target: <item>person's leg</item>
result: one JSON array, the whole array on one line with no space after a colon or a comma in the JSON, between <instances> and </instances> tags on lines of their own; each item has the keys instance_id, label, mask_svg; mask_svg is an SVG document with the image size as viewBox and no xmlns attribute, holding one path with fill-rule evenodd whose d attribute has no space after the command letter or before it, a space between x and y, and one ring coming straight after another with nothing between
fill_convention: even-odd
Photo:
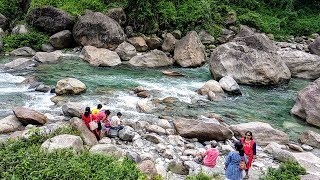
<instances>
[{"instance_id":1,"label":"person's leg","mask_svg":"<svg viewBox=\"0 0 320 180\"><path fill-rule=\"evenodd\" d=\"M249 174L249 169L246 169L245 172L246 175L245 175L244 179L248 179L249 177L248 172Z\"/></svg>"}]
</instances>

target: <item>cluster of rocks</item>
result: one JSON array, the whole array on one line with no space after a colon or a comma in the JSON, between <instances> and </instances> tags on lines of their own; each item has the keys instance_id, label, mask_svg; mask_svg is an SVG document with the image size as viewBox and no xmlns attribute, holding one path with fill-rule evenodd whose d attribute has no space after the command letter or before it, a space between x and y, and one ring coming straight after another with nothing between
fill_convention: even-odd
<instances>
[{"instance_id":1,"label":"cluster of rocks","mask_svg":"<svg viewBox=\"0 0 320 180\"><path fill-rule=\"evenodd\" d=\"M301 144L289 142L287 134L273 128L268 124L260 122L254 122L235 125L230 126L218 120L221 117L209 115L210 118L189 119L176 117L165 117L149 120L144 120L130 121L124 120L125 128L118 133L118 137L113 138L105 137L98 142L95 137L84 124L82 120L77 117L71 117L74 106L64 107L65 119L66 120L48 124L48 116L27 108L17 107L13 109L14 115L12 115L0 120L0 133L8 134L5 139L0 139L3 144L8 137L9 139L27 138L36 132L41 135L45 135L51 133L60 128L69 126L78 130L80 134L79 136L67 134L58 135L44 142L41 146L42 150L50 152L63 148L72 148L75 153L87 148L92 153L96 153L123 158L125 156L137 163L140 170L152 177L159 175L166 179L182 179L187 175L193 175L202 171L209 175L224 175L224 163L226 155L233 150L233 142L237 141L236 137L242 137L247 130L251 130L258 145L258 159L254 162L251 177L255 179L262 176L266 173L268 167L278 167L278 162L295 161L307 169L308 174L320 177L319 170L320 166L319 162L320 158L312 154L318 152L320 148L319 134L311 131L304 132L300 137ZM197 153L205 151L207 147L206 145L213 142L217 143L221 155L215 168L211 168L195 163L193 160Z\"/></svg>"}]
</instances>

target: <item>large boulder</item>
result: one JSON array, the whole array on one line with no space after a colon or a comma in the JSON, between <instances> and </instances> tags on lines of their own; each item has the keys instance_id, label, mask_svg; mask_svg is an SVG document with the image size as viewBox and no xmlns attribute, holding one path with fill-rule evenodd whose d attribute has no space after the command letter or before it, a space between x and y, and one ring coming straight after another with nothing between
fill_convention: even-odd
<instances>
[{"instance_id":1,"label":"large boulder","mask_svg":"<svg viewBox=\"0 0 320 180\"><path fill-rule=\"evenodd\" d=\"M240 124L234 125L229 126L236 136L240 137L244 137L244 135L246 131L250 131L253 133L253 137L258 145L267 145L271 142L277 142L275 143L285 144L289 143L289 139L287 134L281 131L275 129L271 127L271 125L266 123L260 122L251 122L247 123Z\"/></svg>"},{"instance_id":2,"label":"large boulder","mask_svg":"<svg viewBox=\"0 0 320 180\"><path fill-rule=\"evenodd\" d=\"M305 88L298 93L295 104L291 110L291 113L303 119L307 119L305 120L310 124L320 127L320 78L319 78L313 82Z\"/></svg>"},{"instance_id":3,"label":"large boulder","mask_svg":"<svg viewBox=\"0 0 320 180\"><path fill-rule=\"evenodd\" d=\"M202 43L206 45L214 44L215 39L214 38L213 36L212 36L207 32L203 30L199 32L199 36Z\"/></svg>"},{"instance_id":4,"label":"large boulder","mask_svg":"<svg viewBox=\"0 0 320 180\"><path fill-rule=\"evenodd\" d=\"M294 157L293 153L290 152L286 150L280 148L282 146L275 142L272 142L266 146L264 150L272 155L274 159L275 159L282 162L286 162L290 161L297 162L296 158Z\"/></svg>"},{"instance_id":5,"label":"large boulder","mask_svg":"<svg viewBox=\"0 0 320 180\"><path fill-rule=\"evenodd\" d=\"M80 132L80 136L82 139L85 145L91 146L90 147L95 145L99 143L98 142L95 136L87 127L82 120L76 117L75 117L70 120L70 122L71 126L78 130Z\"/></svg>"},{"instance_id":6,"label":"large boulder","mask_svg":"<svg viewBox=\"0 0 320 180\"><path fill-rule=\"evenodd\" d=\"M0 13L0 28L4 30L7 30L9 26L9 21L4 15Z\"/></svg>"},{"instance_id":7,"label":"large boulder","mask_svg":"<svg viewBox=\"0 0 320 180\"><path fill-rule=\"evenodd\" d=\"M316 38L314 42L311 43L308 47L311 53L318 55L320 55L320 36Z\"/></svg>"},{"instance_id":8,"label":"large boulder","mask_svg":"<svg viewBox=\"0 0 320 180\"><path fill-rule=\"evenodd\" d=\"M20 58L16 59L10 62L5 64L4 67L8 69L18 70L25 69L31 66L34 66L35 64L36 63L32 60L27 58Z\"/></svg>"},{"instance_id":9,"label":"large boulder","mask_svg":"<svg viewBox=\"0 0 320 180\"><path fill-rule=\"evenodd\" d=\"M174 58L179 65L183 67L190 67L199 66L206 61L206 58L205 49L198 35L195 31L191 31L184 37L175 44L174 57Z\"/></svg>"},{"instance_id":10,"label":"large boulder","mask_svg":"<svg viewBox=\"0 0 320 180\"><path fill-rule=\"evenodd\" d=\"M48 117L41 113L34 110L28 109L29 108L20 107L16 107L12 109L15 115L22 124L26 126L26 125L31 124L38 125L42 125L48 122Z\"/></svg>"},{"instance_id":11,"label":"large boulder","mask_svg":"<svg viewBox=\"0 0 320 180\"><path fill-rule=\"evenodd\" d=\"M310 179L316 180L320 179L320 158L314 154L310 152L303 152L299 153L292 153L292 154L295 158L298 163L304 168L305 168L308 174L312 174L314 176Z\"/></svg>"},{"instance_id":12,"label":"large boulder","mask_svg":"<svg viewBox=\"0 0 320 180\"><path fill-rule=\"evenodd\" d=\"M123 157L125 154L125 152L120 148L114 145L110 144L98 144L94 146L89 150L90 152L91 153L96 154L100 154L116 157Z\"/></svg>"},{"instance_id":13,"label":"large boulder","mask_svg":"<svg viewBox=\"0 0 320 180\"><path fill-rule=\"evenodd\" d=\"M174 52L176 42L177 42L176 38L170 33L166 33L164 38L163 43L161 47L163 51L168 52Z\"/></svg>"},{"instance_id":14,"label":"large boulder","mask_svg":"<svg viewBox=\"0 0 320 180\"><path fill-rule=\"evenodd\" d=\"M165 53L159 50L156 49L144 54L138 55L130 59L129 62L132 66L145 67L156 67L169 66L173 64L173 60L171 58L167 57Z\"/></svg>"},{"instance_id":15,"label":"large boulder","mask_svg":"<svg viewBox=\"0 0 320 180\"><path fill-rule=\"evenodd\" d=\"M278 51L278 53L281 57L289 69L290 69L292 77L295 77L307 79L316 79L320 77L320 56L312 54L297 50L285 50L281 49L283 50Z\"/></svg>"},{"instance_id":16,"label":"large boulder","mask_svg":"<svg viewBox=\"0 0 320 180\"><path fill-rule=\"evenodd\" d=\"M15 117L17 116L11 115L9 116L8 116L0 120L0 134L6 133L13 132L20 129L22 126L21 122Z\"/></svg>"},{"instance_id":17,"label":"large boulder","mask_svg":"<svg viewBox=\"0 0 320 180\"><path fill-rule=\"evenodd\" d=\"M314 132L309 130L305 132L300 135L299 140L303 143L320 149L320 134Z\"/></svg>"},{"instance_id":18,"label":"large boulder","mask_svg":"<svg viewBox=\"0 0 320 180\"><path fill-rule=\"evenodd\" d=\"M253 85L276 85L290 80L291 74L289 69L276 52L277 48L268 37L262 34L255 34L245 29L242 30L246 32L240 31L240 35L231 42L219 46L211 53L209 65L211 73L216 80L228 75L234 78L239 83Z\"/></svg>"},{"instance_id":19,"label":"large boulder","mask_svg":"<svg viewBox=\"0 0 320 180\"><path fill-rule=\"evenodd\" d=\"M89 45L94 46L100 48L107 48L114 49L125 40L126 37L124 32L120 25L116 21L109 17L99 12L89 12L89 10L86 14L80 17L74 26L73 30L73 34L75 41L83 46L87 46Z\"/></svg>"},{"instance_id":20,"label":"large boulder","mask_svg":"<svg viewBox=\"0 0 320 180\"><path fill-rule=\"evenodd\" d=\"M34 56L36 54L36 50L35 52L32 48L28 47L20 47L22 48L18 48L10 52L10 55L15 56Z\"/></svg>"},{"instance_id":21,"label":"large boulder","mask_svg":"<svg viewBox=\"0 0 320 180\"><path fill-rule=\"evenodd\" d=\"M85 92L86 90L86 85L80 81L74 78L66 78L58 81L56 86L55 91L57 95L70 94L80 94Z\"/></svg>"},{"instance_id":22,"label":"large boulder","mask_svg":"<svg viewBox=\"0 0 320 180\"><path fill-rule=\"evenodd\" d=\"M39 29L53 34L67 29L71 29L73 24L71 17L65 12L59 9L49 6L45 7L41 7L37 8L31 10L27 16L27 22L33 26Z\"/></svg>"},{"instance_id":23,"label":"large boulder","mask_svg":"<svg viewBox=\"0 0 320 180\"><path fill-rule=\"evenodd\" d=\"M47 140L41 145L40 149L43 150L50 152L61 149L73 149L74 152L79 152L84 149L82 139L78 136L66 134L62 134L54 137Z\"/></svg>"},{"instance_id":24,"label":"large boulder","mask_svg":"<svg viewBox=\"0 0 320 180\"><path fill-rule=\"evenodd\" d=\"M62 53L59 52L59 51L56 51L52 52L38 52L34 55L33 59L37 61L37 62L46 63L58 63L62 58Z\"/></svg>"},{"instance_id":25,"label":"large boulder","mask_svg":"<svg viewBox=\"0 0 320 180\"><path fill-rule=\"evenodd\" d=\"M69 30L64 30L57 33L56 33L49 38L49 41L53 47L57 49L70 48L74 46L74 42L72 34Z\"/></svg>"},{"instance_id":26,"label":"large boulder","mask_svg":"<svg viewBox=\"0 0 320 180\"><path fill-rule=\"evenodd\" d=\"M129 126L125 126L123 129L118 132L120 134L118 135L121 140L128 141L132 141L132 138L133 140L135 134L134 133L134 129Z\"/></svg>"},{"instance_id":27,"label":"large boulder","mask_svg":"<svg viewBox=\"0 0 320 180\"><path fill-rule=\"evenodd\" d=\"M120 44L115 50L115 52L117 52L121 59L125 61L128 61L133 57L137 55L137 52L134 46L127 42L124 42Z\"/></svg>"},{"instance_id":28,"label":"large boulder","mask_svg":"<svg viewBox=\"0 0 320 180\"><path fill-rule=\"evenodd\" d=\"M85 108L83 104L78 102L67 102L69 103L65 103L62 107L63 114L66 116L75 117L81 117L81 115L83 112Z\"/></svg>"},{"instance_id":29,"label":"large boulder","mask_svg":"<svg viewBox=\"0 0 320 180\"><path fill-rule=\"evenodd\" d=\"M233 132L227 127L215 122L206 122L192 119L176 118L173 123L176 130L179 135L186 138L196 138L201 141L215 140L222 141L228 139L229 139L233 136Z\"/></svg>"},{"instance_id":30,"label":"large boulder","mask_svg":"<svg viewBox=\"0 0 320 180\"><path fill-rule=\"evenodd\" d=\"M160 38L155 35L152 35L148 37L145 37L145 42L146 40L147 46L151 49L160 49L158 48L162 45L162 41L161 38Z\"/></svg>"},{"instance_id":31,"label":"large boulder","mask_svg":"<svg viewBox=\"0 0 320 180\"><path fill-rule=\"evenodd\" d=\"M115 66L121 64L121 60L119 56L116 52L103 48L97 48L93 46L86 46L82 49L81 53L81 57L92 65L95 66L110 66L108 67Z\"/></svg>"}]
</instances>

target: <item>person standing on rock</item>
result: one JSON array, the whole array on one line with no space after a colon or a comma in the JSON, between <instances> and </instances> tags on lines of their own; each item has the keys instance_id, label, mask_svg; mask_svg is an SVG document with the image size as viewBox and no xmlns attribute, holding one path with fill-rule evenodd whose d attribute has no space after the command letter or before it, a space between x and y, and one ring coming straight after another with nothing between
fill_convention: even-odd
<instances>
[{"instance_id":1,"label":"person standing on rock","mask_svg":"<svg viewBox=\"0 0 320 180\"><path fill-rule=\"evenodd\" d=\"M243 144L244 150L245 155L248 157L248 161L245 172L246 172L244 179L248 179L249 177L249 170L251 167L252 163L256 158L256 144L254 140L253 139L252 133L251 131L247 131L244 138L241 138L241 143Z\"/></svg>"},{"instance_id":2,"label":"person standing on rock","mask_svg":"<svg viewBox=\"0 0 320 180\"><path fill-rule=\"evenodd\" d=\"M237 142L236 141L235 146L236 151L234 151L230 152L226 158L225 164L225 168L223 168L227 171L225 172L226 180L241 180L242 178L242 171L239 167L240 165L240 161L245 160L243 161L247 162L247 159L245 155L243 150L243 146L241 142Z\"/></svg>"},{"instance_id":3,"label":"person standing on rock","mask_svg":"<svg viewBox=\"0 0 320 180\"><path fill-rule=\"evenodd\" d=\"M217 160L219 156L219 152L216 148L217 144L216 142L212 142L210 146L212 147L208 149L207 149L204 155L203 164L208 167L214 168L216 165Z\"/></svg>"},{"instance_id":4,"label":"person standing on rock","mask_svg":"<svg viewBox=\"0 0 320 180\"><path fill-rule=\"evenodd\" d=\"M90 107L86 107L85 110L85 111L81 116L81 118L89 130L94 134L98 141L99 139L100 141L100 135L99 137L98 129L92 130L90 130L89 122L90 123L92 121L96 121L96 116L91 114Z\"/></svg>"}]
</instances>

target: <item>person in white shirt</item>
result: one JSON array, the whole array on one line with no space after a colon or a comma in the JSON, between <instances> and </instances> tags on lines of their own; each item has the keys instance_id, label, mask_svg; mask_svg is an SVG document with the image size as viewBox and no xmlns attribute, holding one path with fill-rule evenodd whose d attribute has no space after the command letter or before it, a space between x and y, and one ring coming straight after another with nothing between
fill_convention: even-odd
<instances>
[{"instance_id":1,"label":"person in white shirt","mask_svg":"<svg viewBox=\"0 0 320 180\"><path fill-rule=\"evenodd\" d=\"M117 115L112 117L110 123L111 128L113 129L117 129L118 131L124 128L123 124L122 126L121 116L122 118L122 113L120 112L118 112Z\"/></svg>"}]
</instances>

